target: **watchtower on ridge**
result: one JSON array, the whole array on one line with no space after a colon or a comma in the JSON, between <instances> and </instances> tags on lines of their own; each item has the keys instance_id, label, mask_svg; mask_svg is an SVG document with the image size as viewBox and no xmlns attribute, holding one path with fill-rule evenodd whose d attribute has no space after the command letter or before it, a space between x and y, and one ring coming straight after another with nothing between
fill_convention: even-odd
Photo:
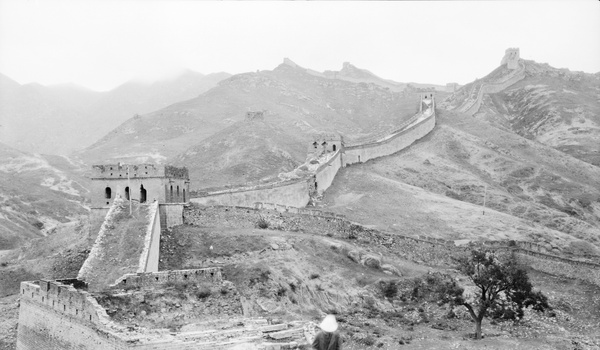
<instances>
[{"instance_id":1,"label":"watchtower on ridge","mask_svg":"<svg viewBox=\"0 0 600 350\"><path fill-rule=\"evenodd\" d=\"M501 62L501 66L502 65L506 64L508 69L515 70L513 69L518 69L519 67L518 63L520 58L520 49L518 48L509 48L505 50L505 54Z\"/></svg>"},{"instance_id":2,"label":"watchtower on ridge","mask_svg":"<svg viewBox=\"0 0 600 350\"><path fill-rule=\"evenodd\" d=\"M93 165L92 184L92 209L108 209L116 197L120 196L126 200L130 199L141 203L150 202L156 200L160 203L184 203L189 201L189 175L186 167L181 168L170 166L160 166L153 164L119 164Z\"/></svg>"},{"instance_id":3,"label":"watchtower on ridge","mask_svg":"<svg viewBox=\"0 0 600 350\"><path fill-rule=\"evenodd\" d=\"M335 152L342 149L343 144L343 140L342 136L336 133L323 133L319 134L312 135L312 141L308 148L308 155L313 157L317 157L324 153L331 152Z\"/></svg>"},{"instance_id":4,"label":"watchtower on ridge","mask_svg":"<svg viewBox=\"0 0 600 350\"><path fill-rule=\"evenodd\" d=\"M420 93L420 103L419 112L423 112L423 109L427 110L432 104L435 97L435 90L433 89L429 89L425 90L421 90Z\"/></svg>"}]
</instances>

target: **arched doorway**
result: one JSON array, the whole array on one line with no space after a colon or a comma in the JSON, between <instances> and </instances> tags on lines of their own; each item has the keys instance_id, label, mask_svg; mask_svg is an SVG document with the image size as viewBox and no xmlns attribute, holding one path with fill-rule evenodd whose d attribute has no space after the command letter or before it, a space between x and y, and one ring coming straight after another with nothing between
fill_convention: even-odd
<instances>
[{"instance_id":1,"label":"arched doorway","mask_svg":"<svg viewBox=\"0 0 600 350\"><path fill-rule=\"evenodd\" d=\"M126 200L129 200L130 198L129 188L128 185L125 189L125 196Z\"/></svg>"},{"instance_id":2,"label":"arched doorway","mask_svg":"<svg viewBox=\"0 0 600 350\"><path fill-rule=\"evenodd\" d=\"M106 187L105 190L105 198L110 199L111 197L111 192L112 192L110 187Z\"/></svg>"},{"instance_id":3,"label":"arched doorway","mask_svg":"<svg viewBox=\"0 0 600 350\"><path fill-rule=\"evenodd\" d=\"M140 203L145 203L146 201L147 192L143 185L141 185L140 188Z\"/></svg>"}]
</instances>

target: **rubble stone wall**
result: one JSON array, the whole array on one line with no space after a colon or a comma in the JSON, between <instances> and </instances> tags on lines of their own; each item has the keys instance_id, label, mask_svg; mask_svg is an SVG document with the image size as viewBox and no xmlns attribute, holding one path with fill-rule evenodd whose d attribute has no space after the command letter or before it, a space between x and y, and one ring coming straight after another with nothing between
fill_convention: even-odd
<instances>
[{"instance_id":1,"label":"rubble stone wall","mask_svg":"<svg viewBox=\"0 0 600 350\"><path fill-rule=\"evenodd\" d=\"M289 231L305 231L316 232L328 236L361 241L384 246L391 249L406 259L434 266L451 266L455 264L453 258L477 248L514 253L520 261L539 271L566 277L575 277L600 286L600 264L590 261L583 261L551 254L544 246L534 243L509 240L503 241L479 241L457 246L455 242L424 236L407 236L371 229L350 221L342 215L306 209L292 208L270 203L258 203L254 208L221 206L203 207L189 206L184 211L184 223L203 226L240 227L254 228L261 215L269 221L269 227Z\"/></svg>"},{"instance_id":2,"label":"rubble stone wall","mask_svg":"<svg viewBox=\"0 0 600 350\"><path fill-rule=\"evenodd\" d=\"M196 282L201 281L216 283L222 281L221 267L212 267L214 268L194 269L184 270L164 271L149 273L126 274L117 280L115 284L110 286L111 289L132 288L137 288L148 287L161 284L168 282L183 282L192 281Z\"/></svg>"}]
</instances>

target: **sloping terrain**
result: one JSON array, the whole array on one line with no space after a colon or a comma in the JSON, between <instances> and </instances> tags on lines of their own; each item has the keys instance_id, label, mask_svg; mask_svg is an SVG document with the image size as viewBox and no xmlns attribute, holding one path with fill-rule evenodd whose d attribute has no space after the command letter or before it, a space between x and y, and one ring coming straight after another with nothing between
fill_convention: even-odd
<instances>
[{"instance_id":1,"label":"sloping terrain","mask_svg":"<svg viewBox=\"0 0 600 350\"><path fill-rule=\"evenodd\" d=\"M265 120L246 120L237 122L188 149L173 160L174 165L187 167L190 171L190 178L194 179L190 185L191 190L219 186L240 184L261 179L294 169L305 159L308 141L301 138L296 134L290 133L278 126L282 122L278 116L266 116Z\"/></svg>"},{"instance_id":2,"label":"sloping terrain","mask_svg":"<svg viewBox=\"0 0 600 350\"><path fill-rule=\"evenodd\" d=\"M374 84L356 83L324 78L310 74L303 68L282 64L272 71L239 74L220 82L218 86L194 99L172 105L156 112L128 120L82 153L81 157L88 162L99 161L164 161L236 122L243 120L247 111L266 111L271 115L280 116L278 126L290 134L304 135L320 131L337 131L349 138L355 138L389 130L414 114L418 104L418 95L404 96Z\"/></svg>"},{"instance_id":3,"label":"sloping terrain","mask_svg":"<svg viewBox=\"0 0 600 350\"><path fill-rule=\"evenodd\" d=\"M505 127L524 137L543 143L596 166L600 165L600 74L592 74L580 72L572 72L567 69L559 69L527 60L521 60L525 73L525 78L499 93L484 95L483 103L476 118ZM444 108L455 108L461 105L464 101L475 97L481 84L500 80L512 72L502 65L483 78L466 85L440 104Z\"/></svg>"},{"instance_id":4,"label":"sloping terrain","mask_svg":"<svg viewBox=\"0 0 600 350\"><path fill-rule=\"evenodd\" d=\"M499 115L505 118L510 128L520 135L555 148L577 158L594 165L600 166L600 75L580 72L572 72L566 69L557 69L544 64L539 64L532 61L525 61L526 78L500 93L491 95L491 99L486 100L483 106L489 113Z\"/></svg>"},{"instance_id":5,"label":"sloping terrain","mask_svg":"<svg viewBox=\"0 0 600 350\"><path fill-rule=\"evenodd\" d=\"M322 207L354 218L358 221L405 234L424 234L451 239L511 239L537 241L559 249L581 254L588 253L596 255L600 254L600 169L556 150L459 113L438 111L438 124L432 133L411 147L394 155L343 169L324 196ZM485 216L483 206L484 196L486 201Z\"/></svg>"},{"instance_id":6,"label":"sloping terrain","mask_svg":"<svg viewBox=\"0 0 600 350\"><path fill-rule=\"evenodd\" d=\"M147 113L167 106L173 103L195 97L216 85L218 81L230 76L226 73L205 75L187 70L176 77L151 83L131 81L107 92L97 92L72 84L65 84L44 86L36 83L22 85L0 74L0 140L14 148L29 152L65 155L88 146L121 123L137 114Z\"/></svg>"},{"instance_id":7,"label":"sloping terrain","mask_svg":"<svg viewBox=\"0 0 600 350\"><path fill-rule=\"evenodd\" d=\"M525 318L518 323L484 320L485 339L477 342L470 340L468 334L474 329L465 308L441 306L433 299L429 299L426 285L442 274L452 276L462 285L468 286L466 279L448 266L413 261L397 251L362 239L354 240L339 239L337 232L315 232L306 227L299 232L248 228L242 219L231 215L224 227L183 225L164 233L161 245L162 269L197 268L204 266L223 266L223 278L233 283L243 300L244 310L254 317L276 317L282 320L294 319L319 323L324 312L336 314L347 349L446 349L450 348L473 349L487 348L494 349L564 349L573 344L580 344L582 349L592 349L600 344L594 328L599 319L597 294L599 290L597 286L547 275L533 270L529 272L535 287L547 295L555 311L544 314L526 312ZM357 263L350 258L352 250L398 269L395 275L386 273L375 265ZM150 314L142 316L136 315L128 323L137 324L159 318L160 314ZM176 302L172 301L163 308L167 315L179 313Z\"/></svg>"},{"instance_id":8,"label":"sloping terrain","mask_svg":"<svg viewBox=\"0 0 600 350\"><path fill-rule=\"evenodd\" d=\"M101 290L114 283L117 279L125 274L137 272L141 254L144 249L144 243L148 226L152 219L151 204L146 205L137 203L133 204L131 215L129 211L129 201L116 199L106 217L99 232L94 246L79 272L78 278L88 282L91 290Z\"/></svg>"},{"instance_id":9,"label":"sloping terrain","mask_svg":"<svg viewBox=\"0 0 600 350\"><path fill-rule=\"evenodd\" d=\"M28 239L47 235L51 233L58 224L76 220L82 215L87 215L86 197L88 192L88 180L82 176L82 164L72 163L69 159L58 156L47 156L30 154L18 151L0 143L0 251L15 248Z\"/></svg>"}]
</instances>

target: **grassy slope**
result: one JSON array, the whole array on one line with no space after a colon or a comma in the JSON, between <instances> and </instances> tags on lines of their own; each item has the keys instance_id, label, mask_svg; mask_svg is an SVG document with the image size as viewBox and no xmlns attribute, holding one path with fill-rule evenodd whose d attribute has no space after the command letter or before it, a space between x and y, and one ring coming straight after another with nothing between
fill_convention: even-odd
<instances>
[{"instance_id":1,"label":"grassy slope","mask_svg":"<svg viewBox=\"0 0 600 350\"><path fill-rule=\"evenodd\" d=\"M358 137L385 130L400 123L414 114L417 104L416 96L403 96L375 85L361 84L315 77L299 69L282 65L271 71L240 74L223 81L216 87L194 99L178 103L141 117L128 120L80 155L88 161L103 159L122 159L130 161L140 161L144 159L166 160L236 122L243 120L247 111L267 110L270 114L280 116L278 125L289 133L303 135L316 131L339 131L351 137Z\"/></svg>"},{"instance_id":2,"label":"grassy slope","mask_svg":"<svg viewBox=\"0 0 600 350\"><path fill-rule=\"evenodd\" d=\"M240 121L195 145L191 147L177 157L173 164L188 167L191 179L198 180L191 183L191 189L204 188L215 186L232 185L274 176L281 172L288 172L304 161L308 142L278 126L278 121L275 116L267 116L267 120Z\"/></svg>"},{"instance_id":3,"label":"grassy slope","mask_svg":"<svg viewBox=\"0 0 600 350\"><path fill-rule=\"evenodd\" d=\"M87 193L87 180L81 176L81 165L71 163L64 157L30 154L15 150L0 143L0 251L19 247L29 239L50 234L59 223L64 223L75 220L82 215L88 215L85 205Z\"/></svg>"},{"instance_id":4,"label":"grassy slope","mask_svg":"<svg viewBox=\"0 0 600 350\"><path fill-rule=\"evenodd\" d=\"M581 253L581 248L597 254L600 235L600 169L544 146L460 114L441 112L435 130L422 141L405 150L394 155L342 170L332 188L326 192L322 206L326 209L342 213L359 221L406 234L425 234L444 238L491 239L509 238L545 242L557 247ZM485 217L481 206L487 185L487 209ZM594 245L577 240L582 239Z\"/></svg>"}]
</instances>

